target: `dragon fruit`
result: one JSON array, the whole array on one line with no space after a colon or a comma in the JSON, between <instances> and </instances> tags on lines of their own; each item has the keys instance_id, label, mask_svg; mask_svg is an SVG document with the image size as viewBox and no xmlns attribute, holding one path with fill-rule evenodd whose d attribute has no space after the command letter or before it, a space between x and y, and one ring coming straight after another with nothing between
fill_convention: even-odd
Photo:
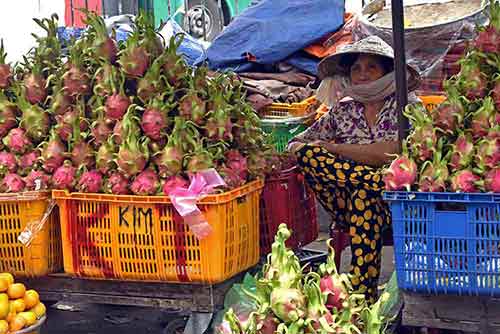
<instances>
[{"instance_id":1,"label":"dragon fruit","mask_svg":"<svg viewBox=\"0 0 500 334\"><path fill-rule=\"evenodd\" d=\"M275 315L285 323L290 323L304 317L306 313L306 299L303 293L299 289L285 288L274 288L271 294L271 308Z\"/></svg>"},{"instance_id":2,"label":"dragon fruit","mask_svg":"<svg viewBox=\"0 0 500 334\"><path fill-rule=\"evenodd\" d=\"M55 131L52 131L50 138L42 150L41 159L43 163L43 168L46 172L51 173L55 171L59 167L62 165L65 159L66 147L57 135Z\"/></svg>"},{"instance_id":3,"label":"dragon fruit","mask_svg":"<svg viewBox=\"0 0 500 334\"><path fill-rule=\"evenodd\" d=\"M461 99L459 95L458 90L450 86L447 87L448 97L446 101L440 104L436 110L432 113L434 124L438 128L445 133L449 133L452 134L456 130L458 126L463 124L463 120L465 115L465 111L460 99Z\"/></svg>"},{"instance_id":4,"label":"dragon fruit","mask_svg":"<svg viewBox=\"0 0 500 334\"><path fill-rule=\"evenodd\" d=\"M348 298L348 289L349 283L348 279L344 274L340 275L337 270L335 263L335 252L329 243L328 246L330 251L326 263L320 265L319 270L320 277L319 287L322 293L326 298L326 306L331 309L335 309L340 312L343 308L343 302Z\"/></svg>"},{"instance_id":5,"label":"dragon fruit","mask_svg":"<svg viewBox=\"0 0 500 334\"><path fill-rule=\"evenodd\" d=\"M17 124L16 117L19 111L14 103L10 102L4 94L3 92L0 92L0 138L5 137L10 130L14 128Z\"/></svg>"},{"instance_id":6,"label":"dragon fruit","mask_svg":"<svg viewBox=\"0 0 500 334\"><path fill-rule=\"evenodd\" d=\"M493 101L491 97L487 97L483 99L482 106L478 110L472 114L472 118L471 127L473 136L475 139L484 137L488 135L488 131L492 125L490 121L495 111L495 107Z\"/></svg>"},{"instance_id":7,"label":"dragon fruit","mask_svg":"<svg viewBox=\"0 0 500 334\"><path fill-rule=\"evenodd\" d=\"M20 126L26 130L26 135L36 142L40 142L44 140L48 134L50 121L48 112L43 109L37 105L33 105L27 102L26 99L19 95L18 100L18 105L22 113L21 121L20 122Z\"/></svg>"},{"instance_id":8,"label":"dragon fruit","mask_svg":"<svg viewBox=\"0 0 500 334\"><path fill-rule=\"evenodd\" d=\"M55 189L65 190L69 190L69 191L73 190L76 182L76 173L77 171L75 167L73 167L70 161L65 161L64 164L56 169L52 177L52 184Z\"/></svg>"},{"instance_id":9,"label":"dragon fruit","mask_svg":"<svg viewBox=\"0 0 500 334\"><path fill-rule=\"evenodd\" d=\"M109 137L108 141L101 145L98 150L96 154L96 167L101 173L106 174L110 171L115 169L116 165L114 159L117 149L111 137Z\"/></svg>"},{"instance_id":10,"label":"dragon fruit","mask_svg":"<svg viewBox=\"0 0 500 334\"><path fill-rule=\"evenodd\" d=\"M383 181L384 181L386 190L400 190L405 189L409 192L412 185L415 181L417 176L417 166L415 162L409 157L407 147L405 142L403 145L403 151L401 155L394 160L392 162L389 168L384 171Z\"/></svg>"},{"instance_id":11,"label":"dragon fruit","mask_svg":"<svg viewBox=\"0 0 500 334\"><path fill-rule=\"evenodd\" d=\"M33 169L38 163L38 161L40 157L40 151L38 150L33 150L33 151L26 153L19 158L19 166L20 170L17 172L21 175L27 175L31 169Z\"/></svg>"},{"instance_id":12,"label":"dragon fruit","mask_svg":"<svg viewBox=\"0 0 500 334\"><path fill-rule=\"evenodd\" d=\"M165 75L169 84L177 88L181 86L183 82L187 72L187 66L183 58L177 51L179 47L183 40L183 35L177 35L170 38L168 49L167 47L164 52L165 61L163 67Z\"/></svg>"},{"instance_id":13,"label":"dragon fruit","mask_svg":"<svg viewBox=\"0 0 500 334\"><path fill-rule=\"evenodd\" d=\"M154 141L159 141L165 133L168 125L168 121L167 114L168 110L163 109L162 106L163 102L160 100L154 99L148 105L142 116L141 127L145 135Z\"/></svg>"},{"instance_id":14,"label":"dragon fruit","mask_svg":"<svg viewBox=\"0 0 500 334\"><path fill-rule=\"evenodd\" d=\"M52 111L56 116L63 115L73 110L73 102L74 102L73 98L66 93L66 92L61 89L60 89L52 96L49 97L51 101L50 107L51 106Z\"/></svg>"},{"instance_id":15,"label":"dragon fruit","mask_svg":"<svg viewBox=\"0 0 500 334\"><path fill-rule=\"evenodd\" d=\"M106 99L105 110L105 114L108 119L114 120L118 120L122 118L131 104L130 98L123 94L119 93L114 93L116 94L111 95Z\"/></svg>"},{"instance_id":16,"label":"dragon fruit","mask_svg":"<svg viewBox=\"0 0 500 334\"><path fill-rule=\"evenodd\" d=\"M468 167L472 161L474 151L474 147L471 136L463 132L461 132L452 146L451 144L451 150L452 154L451 156L449 165L452 171L463 169Z\"/></svg>"},{"instance_id":17,"label":"dragon fruit","mask_svg":"<svg viewBox=\"0 0 500 334\"><path fill-rule=\"evenodd\" d=\"M160 177L165 178L174 175L178 173L182 170L183 162L183 151L177 146L169 139L169 143L165 147L160 153L154 160L156 165L158 168Z\"/></svg>"},{"instance_id":18,"label":"dragon fruit","mask_svg":"<svg viewBox=\"0 0 500 334\"><path fill-rule=\"evenodd\" d=\"M240 175L237 171L232 169L228 167L223 167L217 169L220 174L225 182L228 189L234 189L240 187L245 184L246 180L247 179L242 179Z\"/></svg>"},{"instance_id":19,"label":"dragon fruit","mask_svg":"<svg viewBox=\"0 0 500 334\"><path fill-rule=\"evenodd\" d=\"M484 169L485 167L489 168L493 168L497 167L500 162L500 138L495 139L484 139L479 141L476 145L477 152L474 158L476 164L479 168Z\"/></svg>"},{"instance_id":20,"label":"dragon fruit","mask_svg":"<svg viewBox=\"0 0 500 334\"><path fill-rule=\"evenodd\" d=\"M119 62L125 75L131 78L139 78L143 76L147 70L149 66L150 62L150 58L147 51L144 47L140 45L140 36L137 31L133 31L127 40L125 49L122 50L119 55Z\"/></svg>"},{"instance_id":21,"label":"dragon fruit","mask_svg":"<svg viewBox=\"0 0 500 334\"><path fill-rule=\"evenodd\" d=\"M189 184L187 180L179 175L174 175L176 176L171 176L167 179L163 185L162 189L164 194L169 197L170 192L175 189L180 188L188 188Z\"/></svg>"},{"instance_id":22,"label":"dragon fruit","mask_svg":"<svg viewBox=\"0 0 500 334\"><path fill-rule=\"evenodd\" d=\"M496 168L491 169L485 176L484 186L486 191L488 191L496 193L500 193L500 168L496 166Z\"/></svg>"},{"instance_id":23,"label":"dragon fruit","mask_svg":"<svg viewBox=\"0 0 500 334\"><path fill-rule=\"evenodd\" d=\"M108 96L113 94L113 89L119 83L115 83L118 77L117 71L119 70L116 67L109 63L105 63L100 67L97 70L94 76L94 84L93 91L95 95L102 97Z\"/></svg>"},{"instance_id":24,"label":"dragon fruit","mask_svg":"<svg viewBox=\"0 0 500 334\"><path fill-rule=\"evenodd\" d=\"M36 104L43 103L47 97L46 81L41 74L31 73L25 77L23 82L25 91L25 95L28 102L34 105Z\"/></svg>"},{"instance_id":25,"label":"dragon fruit","mask_svg":"<svg viewBox=\"0 0 500 334\"><path fill-rule=\"evenodd\" d=\"M121 173L115 172L108 178L105 184L105 189L106 193L108 193L118 195L126 195L130 193L129 189L128 188L129 183L127 178L123 175Z\"/></svg>"},{"instance_id":26,"label":"dragon fruit","mask_svg":"<svg viewBox=\"0 0 500 334\"><path fill-rule=\"evenodd\" d=\"M4 151L0 151L0 173L2 174L6 174L4 173L9 172L14 173L17 169L17 160L15 155L9 152Z\"/></svg>"},{"instance_id":27,"label":"dragon fruit","mask_svg":"<svg viewBox=\"0 0 500 334\"><path fill-rule=\"evenodd\" d=\"M199 125L203 125L205 120L206 107L206 103L199 96L197 92L193 90L189 90L187 94L180 99L178 108L180 116L184 117L186 120L190 120Z\"/></svg>"},{"instance_id":28,"label":"dragon fruit","mask_svg":"<svg viewBox=\"0 0 500 334\"><path fill-rule=\"evenodd\" d=\"M151 169L146 169L137 175L132 183L130 188L132 192L136 195L141 195L145 196L150 195L155 195L158 191L160 187L160 183L157 175L155 171Z\"/></svg>"},{"instance_id":29,"label":"dragon fruit","mask_svg":"<svg viewBox=\"0 0 500 334\"><path fill-rule=\"evenodd\" d=\"M116 161L119 170L127 177L131 177L136 175L143 171L149 158L148 139L140 141L138 137L140 132L137 123L135 113L135 108L131 108L124 117L122 125L123 127L123 141L120 145Z\"/></svg>"},{"instance_id":30,"label":"dragon fruit","mask_svg":"<svg viewBox=\"0 0 500 334\"><path fill-rule=\"evenodd\" d=\"M330 332L334 332L333 328L330 325L334 323L334 320L332 315L325 305L323 301L323 296L319 286L315 279L310 278L318 275L316 273L312 273L306 277L306 281L304 288L307 298L307 316L306 325L311 332L315 332L319 330L325 330Z\"/></svg>"},{"instance_id":31,"label":"dragon fruit","mask_svg":"<svg viewBox=\"0 0 500 334\"><path fill-rule=\"evenodd\" d=\"M235 150L230 150L225 153L226 166L236 172L242 180L246 180L248 176L247 161L247 160L239 151Z\"/></svg>"},{"instance_id":32,"label":"dragon fruit","mask_svg":"<svg viewBox=\"0 0 500 334\"><path fill-rule=\"evenodd\" d=\"M446 182L449 177L449 171L447 166L449 161L450 156L452 152L450 151L448 155L443 158L442 155L444 143L443 137L439 142L436 150L433 156L433 161L428 161L424 162L421 168L419 182L418 186L420 191L425 192L444 192L446 189Z\"/></svg>"},{"instance_id":33,"label":"dragon fruit","mask_svg":"<svg viewBox=\"0 0 500 334\"><path fill-rule=\"evenodd\" d=\"M7 136L3 138L3 144L10 149L10 151L18 154L22 154L28 150L32 148L32 143L26 135L25 130L21 128L15 128L10 130Z\"/></svg>"},{"instance_id":34,"label":"dragon fruit","mask_svg":"<svg viewBox=\"0 0 500 334\"><path fill-rule=\"evenodd\" d=\"M8 173L2 180L0 184L0 189L2 192L9 193L17 193L23 191L25 187L25 184L21 176L18 175L14 173Z\"/></svg>"},{"instance_id":35,"label":"dragon fruit","mask_svg":"<svg viewBox=\"0 0 500 334\"><path fill-rule=\"evenodd\" d=\"M11 82L13 74L12 69L10 65L6 63L6 57L7 55L4 48L3 39L1 39L0 42L0 89L4 89L8 88Z\"/></svg>"},{"instance_id":36,"label":"dragon fruit","mask_svg":"<svg viewBox=\"0 0 500 334\"><path fill-rule=\"evenodd\" d=\"M167 142L167 140L166 136L157 141L152 141L148 143L148 146L151 153L153 157L154 157L161 153L165 147Z\"/></svg>"},{"instance_id":37,"label":"dragon fruit","mask_svg":"<svg viewBox=\"0 0 500 334\"><path fill-rule=\"evenodd\" d=\"M112 139L115 144L120 145L122 142L122 131L123 133L122 121L116 121L114 126L113 128L113 132L111 136Z\"/></svg>"},{"instance_id":38,"label":"dragon fruit","mask_svg":"<svg viewBox=\"0 0 500 334\"><path fill-rule=\"evenodd\" d=\"M452 177L451 180L451 187L453 191L457 192L461 192L470 193L478 191L478 182L480 181L480 177L476 175L470 170L464 170L456 172Z\"/></svg>"},{"instance_id":39,"label":"dragon fruit","mask_svg":"<svg viewBox=\"0 0 500 334\"><path fill-rule=\"evenodd\" d=\"M86 16L85 21L88 27L88 32L92 37L92 49L96 57L97 58L112 63L116 61L117 57L118 49L116 41L108 35L107 28L104 19L100 16L90 11L85 11Z\"/></svg>"},{"instance_id":40,"label":"dragon fruit","mask_svg":"<svg viewBox=\"0 0 500 334\"><path fill-rule=\"evenodd\" d=\"M69 49L69 59L66 65L66 71L62 77L64 86L63 89L69 96L85 96L91 93L91 87L90 76L86 71L82 57L84 50L84 40L79 40L74 42Z\"/></svg>"},{"instance_id":41,"label":"dragon fruit","mask_svg":"<svg viewBox=\"0 0 500 334\"><path fill-rule=\"evenodd\" d=\"M461 61L461 69L458 75L459 79L458 83L461 88L462 92L465 92L466 97L470 100L474 100L486 97L487 91L487 86L488 78L486 74L481 72L480 66L481 58L482 57L471 54L471 55Z\"/></svg>"},{"instance_id":42,"label":"dragon fruit","mask_svg":"<svg viewBox=\"0 0 500 334\"><path fill-rule=\"evenodd\" d=\"M84 166L88 168L92 168L95 164L95 153L90 143L85 140L85 136L81 136L73 142L73 147L71 153L71 160L75 166Z\"/></svg>"},{"instance_id":43,"label":"dragon fruit","mask_svg":"<svg viewBox=\"0 0 500 334\"><path fill-rule=\"evenodd\" d=\"M500 7L497 1L490 1L489 10L489 25L486 27L480 27L476 38L474 43L476 47L480 50L485 53L498 53L498 42L500 39Z\"/></svg>"},{"instance_id":44,"label":"dragon fruit","mask_svg":"<svg viewBox=\"0 0 500 334\"><path fill-rule=\"evenodd\" d=\"M104 116L103 111L102 99L98 98L97 106L98 105L100 106L96 108L98 115L96 121L93 122L91 126L91 131L93 138L93 142L96 147L101 145L108 140L108 137L112 135L113 131L112 127L110 125L106 120Z\"/></svg>"},{"instance_id":45,"label":"dragon fruit","mask_svg":"<svg viewBox=\"0 0 500 334\"><path fill-rule=\"evenodd\" d=\"M80 131L87 131L88 125L86 118L84 116L83 110L79 110L73 109L62 115L56 115L55 118L58 124L56 126L57 132L60 138L65 141L68 142L74 131L74 127L79 125Z\"/></svg>"},{"instance_id":46,"label":"dragon fruit","mask_svg":"<svg viewBox=\"0 0 500 334\"><path fill-rule=\"evenodd\" d=\"M98 170L94 170L84 172L80 177L77 186L77 190L81 192L92 193L98 193L101 191L103 184L103 176Z\"/></svg>"},{"instance_id":47,"label":"dragon fruit","mask_svg":"<svg viewBox=\"0 0 500 334\"><path fill-rule=\"evenodd\" d=\"M32 170L24 179L25 185L26 183L26 188L28 191L43 190L49 189L49 186L51 178L50 176L42 171L34 170Z\"/></svg>"},{"instance_id":48,"label":"dragon fruit","mask_svg":"<svg viewBox=\"0 0 500 334\"><path fill-rule=\"evenodd\" d=\"M146 105L151 99L165 91L167 88L166 80L161 73L162 68L164 61L164 57L160 56L161 57L156 58L151 66L146 73L144 77L140 79L137 85L137 95L141 100Z\"/></svg>"}]
</instances>

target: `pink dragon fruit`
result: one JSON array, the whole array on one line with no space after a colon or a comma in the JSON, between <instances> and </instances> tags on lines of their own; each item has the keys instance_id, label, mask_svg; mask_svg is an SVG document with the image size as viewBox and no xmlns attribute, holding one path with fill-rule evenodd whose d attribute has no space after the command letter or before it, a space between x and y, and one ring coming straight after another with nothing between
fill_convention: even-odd
<instances>
[{"instance_id":1,"label":"pink dragon fruit","mask_svg":"<svg viewBox=\"0 0 500 334\"><path fill-rule=\"evenodd\" d=\"M179 175L174 175L176 176L171 176L167 179L163 185L163 193L168 196L172 190L179 188L188 188L189 184L187 180Z\"/></svg>"},{"instance_id":2,"label":"pink dragon fruit","mask_svg":"<svg viewBox=\"0 0 500 334\"><path fill-rule=\"evenodd\" d=\"M484 137L488 135L488 130L494 125L490 123L490 120L495 111L495 108L491 97L487 97L483 99L483 103L481 107L472 115L472 122L471 126L473 137L476 139Z\"/></svg>"},{"instance_id":3,"label":"pink dragon fruit","mask_svg":"<svg viewBox=\"0 0 500 334\"><path fill-rule=\"evenodd\" d=\"M481 140L476 144L477 152L474 158L475 162L478 167L482 169L489 168L495 168L500 162L500 138L495 139L485 139Z\"/></svg>"},{"instance_id":4,"label":"pink dragon fruit","mask_svg":"<svg viewBox=\"0 0 500 334\"><path fill-rule=\"evenodd\" d=\"M13 76L12 69L10 65L11 64L6 63L6 59L7 55L4 48L3 39L1 39L0 42L0 89L5 89L9 87Z\"/></svg>"},{"instance_id":5,"label":"pink dragon fruit","mask_svg":"<svg viewBox=\"0 0 500 334\"><path fill-rule=\"evenodd\" d=\"M2 192L9 193L17 193L23 191L25 187L25 184L21 176L18 175L14 173L8 173L2 180L0 184L0 189Z\"/></svg>"},{"instance_id":6,"label":"pink dragon fruit","mask_svg":"<svg viewBox=\"0 0 500 334\"><path fill-rule=\"evenodd\" d=\"M115 169L116 165L114 159L117 149L110 136L107 142L100 146L96 154L96 167L101 173L106 174L110 171Z\"/></svg>"},{"instance_id":7,"label":"pink dragon fruit","mask_svg":"<svg viewBox=\"0 0 500 334\"><path fill-rule=\"evenodd\" d=\"M19 167L20 169L19 174L24 175L26 175L37 164L40 156L40 152L39 150L36 150L26 153L19 158Z\"/></svg>"},{"instance_id":8,"label":"pink dragon fruit","mask_svg":"<svg viewBox=\"0 0 500 334\"><path fill-rule=\"evenodd\" d=\"M135 109L131 108L124 117L122 125L123 127L123 141L119 148L116 161L119 170L127 177L133 177L143 171L149 159L148 139L140 141L138 135L140 132L134 113Z\"/></svg>"},{"instance_id":9,"label":"pink dragon fruit","mask_svg":"<svg viewBox=\"0 0 500 334\"><path fill-rule=\"evenodd\" d=\"M14 173L17 169L17 160L15 155L9 152L4 151L0 151L0 174L4 174L8 172Z\"/></svg>"},{"instance_id":10,"label":"pink dragon fruit","mask_svg":"<svg viewBox=\"0 0 500 334\"><path fill-rule=\"evenodd\" d=\"M416 104L418 105L408 105L405 110L405 115L411 122L413 130L409 139L411 147L414 147L415 159L422 162L432 158L434 148L437 143L437 136L436 129L434 126L432 117L428 112L423 105Z\"/></svg>"},{"instance_id":11,"label":"pink dragon fruit","mask_svg":"<svg viewBox=\"0 0 500 334\"><path fill-rule=\"evenodd\" d=\"M238 176L239 174L240 179L245 181L247 179L248 175L247 160L239 151L235 150L230 150L225 153L225 155L226 163L225 163L228 168L233 170Z\"/></svg>"},{"instance_id":12,"label":"pink dragon fruit","mask_svg":"<svg viewBox=\"0 0 500 334\"><path fill-rule=\"evenodd\" d=\"M107 28L104 19L98 15L90 11L86 11L86 17L85 22L88 26L90 34L94 37L92 45L94 51L97 58L102 59L108 62L113 63L116 61L118 50L116 41L108 35Z\"/></svg>"},{"instance_id":13,"label":"pink dragon fruit","mask_svg":"<svg viewBox=\"0 0 500 334\"><path fill-rule=\"evenodd\" d=\"M18 96L18 105L22 113L21 121L20 122L20 126L26 130L26 135L36 142L42 142L46 137L48 133L50 124L49 113L38 105L33 105L27 102L23 96Z\"/></svg>"},{"instance_id":14,"label":"pink dragon fruit","mask_svg":"<svg viewBox=\"0 0 500 334\"><path fill-rule=\"evenodd\" d=\"M155 171L151 169L147 169L137 175L132 183L130 188L133 193L137 195L147 196L148 195L154 195L158 192L160 185L158 177Z\"/></svg>"},{"instance_id":15,"label":"pink dragon fruit","mask_svg":"<svg viewBox=\"0 0 500 334\"><path fill-rule=\"evenodd\" d=\"M445 138L441 138L435 151L433 157L433 161L426 161L422 166L420 174L419 185L419 191L426 192L444 192L446 189L446 182L449 177L449 171L447 166L451 152L445 157L443 159L442 155Z\"/></svg>"},{"instance_id":16,"label":"pink dragon fruit","mask_svg":"<svg viewBox=\"0 0 500 334\"><path fill-rule=\"evenodd\" d=\"M26 99L33 105L44 102L47 96L46 82L44 78L40 75L35 73L31 73L25 77L24 82L25 91Z\"/></svg>"},{"instance_id":17,"label":"pink dragon fruit","mask_svg":"<svg viewBox=\"0 0 500 334\"><path fill-rule=\"evenodd\" d=\"M478 191L478 182L480 181L480 177L476 175L470 170L462 170L454 174L451 179L451 187L453 191L457 192L461 192L470 193Z\"/></svg>"},{"instance_id":18,"label":"pink dragon fruit","mask_svg":"<svg viewBox=\"0 0 500 334\"><path fill-rule=\"evenodd\" d=\"M65 157L66 151L66 147L61 141L55 132L53 131L49 140L46 144L42 151L41 158L43 164L43 168L46 172L51 173L55 171L59 167L63 164Z\"/></svg>"},{"instance_id":19,"label":"pink dragon fruit","mask_svg":"<svg viewBox=\"0 0 500 334\"><path fill-rule=\"evenodd\" d=\"M147 107L143 114L141 122L141 127L145 135L154 141L158 141L162 138L168 125L167 120L166 114L161 109L157 108L152 105L152 106Z\"/></svg>"},{"instance_id":20,"label":"pink dragon fruit","mask_svg":"<svg viewBox=\"0 0 500 334\"><path fill-rule=\"evenodd\" d=\"M154 160L155 163L158 168L160 177L165 178L174 175L182 171L183 158L183 154L179 147L181 146L174 146L173 142L169 137L169 142L167 145Z\"/></svg>"},{"instance_id":21,"label":"pink dragon fruit","mask_svg":"<svg viewBox=\"0 0 500 334\"><path fill-rule=\"evenodd\" d=\"M56 169L52 177L52 184L55 189L65 190L69 190L69 191L73 190L74 186L76 182L76 168L71 165L71 162L65 160L64 164Z\"/></svg>"},{"instance_id":22,"label":"pink dragon fruit","mask_svg":"<svg viewBox=\"0 0 500 334\"><path fill-rule=\"evenodd\" d=\"M67 112L63 115L56 115L55 117L58 124L56 127L60 138L67 142L70 138L73 133L73 129L75 125L79 123L80 131L84 131L87 130L88 125L85 119L82 114L79 115L78 111L72 110Z\"/></svg>"},{"instance_id":23,"label":"pink dragon fruit","mask_svg":"<svg viewBox=\"0 0 500 334\"><path fill-rule=\"evenodd\" d=\"M105 112L106 118L113 120L120 120L124 116L128 109L131 104L130 98L123 93L115 93L115 94L108 96L106 100L105 107Z\"/></svg>"},{"instance_id":24,"label":"pink dragon fruit","mask_svg":"<svg viewBox=\"0 0 500 334\"><path fill-rule=\"evenodd\" d=\"M103 176L99 171L95 170L85 172L81 175L77 186L77 190L81 192L90 193L98 193L101 191L103 184Z\"/></svg>"},{"instance_id":25,"label":"pink dragon fruit","mask_svg":"<svg viewBox=\"0 0 500 334\"><path fill-rule=\"evenodd\" d=\"M228 167L221 167L223 168L218 168L218 171L222 177L228 189L234 189L240 187L245 184L246 180L241 178L240 173L237 172L237 170L232 169Z\"/></svg>"},{"instance_id":26,"label":"pink dragon fruit","mask_svg":"<svg viewBox=\"0 0 500 334\"><path fill-rule=\"evenodd\" d=\"M10 130L7 136L3 140L3 144L7 147L13 152L18 154L22 154L28 150L32 148L32 143L26 135L25 130L21 128L15 128Z\"/></svg>"},{"instance_id":27,"label":"pink dragon fruit","mask_svg":"<svg viewBox=\"0 0 500 334\"><path fill-rule=\"evenodd\" d=\"M73 148L71 152L71 160L75 166L84 166L88 168L91 168L95 166L95 153L90 143L88 143L83 137L79 137L81 138L77 140L73 143Z\"/></svg>"},{"instance_id":28,"label":"pink dragon fruit","mask_svg":"<svg viewBox=\"0 0 500 334\"><path fill-rule=\"evenodd\" d=\"M105 189L106 193L108 193L118 195L126 195L130 193L129 189L128 188L129 183L127 178L122 174L117 172L114 172L108 179L105 184Z\"/></svg>"},{"instance_id":29,"label":"pink dragon fruit","mask_svg":"<svg viewBox=\"0 0 500 334\"><path fill-rule=\"evenodd\" d=\"M449 91L447 100L438 106L438 107L432 114L435 126L445 133L452 133L456 130L459 125L463 124L463 120L465 115L465 111L463 106L460 100L461 98L459 94L457 89L449 87L448 90Z\"/></svg>"},{"instance_id":30,"label":"pink dragon fruit","mask_svg":"<svg viewBox=\"0 0 500 334\"><path fill-rule=\"evenodd\" d=\"M472 161L474 151L474 147L470 134L460 133L458 137L453 145L451 145L452 149L451 148L452 153L449 165L452 171L454 171L468 167Z\"/></svg>"},{"instance_id":31,"label":"pink dragon fruit","mask_svg":"<svg viewBox=\"0 0 500 334\"><path fill-rule=\"evenodd\" d=\"M330 327L330 325L334 323L334 320L332 315L325 305L323 301L324 299L320 288L315 280L308 280L304 286L304 289L306 293L307 301L307 317L306 324L308 328L314 330L312 331L317 331L327 326ZM337 310L341 310L338 307Z\"/></svg>"},{"instance_id":32,"label":"pink dragon fruit","mask_svg":"<svg viewBox=\"0 0 500 334\"><path fill-rule=\"evenodd\" d=\"M114 125L112 137L114 143L118 145L120 145L122 142L122 134L123 130L122 123L121 121L116 121L115 125Z\"/></svg>"},{"instance_id":33,"label":"pink dragon fruit","mask_svg":"<svg viewBox=\"0 0 500 334\"><path fill-rule=\"evenodd\" d=\"M2 138L7 135L7 134L11 129L15 128L17 124L16 117L19 111L16 105L8 100L6 96L0 91L0 138Z\"/></svg>"},{"instance_id":34,"label":"pink dragon fruit","mask_svg":"<svg viewBox=\"0 0 500 334\"><path fill-rule=\"evenodd\" d=\"M393 161L388 169L384 171L383 181L384 181L386 190L393 190L393 191L405 189L409 192L411 187L414 183L416 179L417 175L417 166L414 161L409 158L407 149L406 144L403 144L403 153Z\"/></svg>"},{"instance_id":35,"label":"pink dragon fruit","mask_svg":"<svg viewBox=\"0 0 500 334\"><path fill-rule=\"evenodd\" d=\"M487 191L495 193L500 193L500 167L495 167L497 168L492 169L486 174L485 179L484 186L486 191Z\"/></svg>"},{"instance_id":36,"label":"pink dragon fruit","mask_svg":"<svg viewBox=\"0 0 500 334\"><path fill-rule=\"evenodd\" d=\"M32 170L24 179L24 180L26 184L26 188L28 191L43 190L49 189L49 185L50 183L51 177L42 171L34 170Z\"/></svg>"}]
</instances>

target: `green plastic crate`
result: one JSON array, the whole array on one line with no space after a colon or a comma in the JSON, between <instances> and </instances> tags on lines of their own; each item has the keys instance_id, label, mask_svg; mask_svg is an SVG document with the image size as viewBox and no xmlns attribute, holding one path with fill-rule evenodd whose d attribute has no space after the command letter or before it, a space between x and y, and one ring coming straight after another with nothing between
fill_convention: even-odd
<instances>
[{"instance_id":1,"label":"green plastic crate","mask_svg":"<svg viewBox=\"0 0 500 334\"><path fill-rule=\"evenodd\" d=\"M286 151L287 145L290 140L307 129L307 125L301 122L292 122L271 120L267 120L263 119L261 123L262 130L266 133L270 135L270 139L279 153Z\"/></svg>"}]
</instances>

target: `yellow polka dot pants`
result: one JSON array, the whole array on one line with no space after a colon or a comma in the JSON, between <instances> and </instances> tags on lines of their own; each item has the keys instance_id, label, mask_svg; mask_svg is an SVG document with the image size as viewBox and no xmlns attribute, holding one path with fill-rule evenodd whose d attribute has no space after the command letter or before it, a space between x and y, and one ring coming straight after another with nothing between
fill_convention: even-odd
<instances>
[{"instance_id":1,"label":"yellow polka dot pants","mask_svg":"<svg viewBox=\"0 0 500 334\"><path fill-rule=\"evenodd\" d=\"M380 272L380 264L382 244L382 231L390 225L390 211L383 201L381 194L383 187L380 171L371 167L340 158L321 147L313 145L306 145L297 152L298 163L309 185L314 191L318 199L334 218L334 224L348 228L351 241L352 260L350 273L353 287L361 293L364 293L371 302L376 298L377 290L377 284Z\"/></svg>"}]
</instances>

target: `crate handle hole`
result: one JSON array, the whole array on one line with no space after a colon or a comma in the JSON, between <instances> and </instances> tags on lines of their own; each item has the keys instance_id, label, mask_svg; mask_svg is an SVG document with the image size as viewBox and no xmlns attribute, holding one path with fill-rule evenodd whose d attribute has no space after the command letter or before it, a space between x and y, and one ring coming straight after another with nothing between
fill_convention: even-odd
<instances>
[{"instance_id":1,"label":"crate handle hole","mask_svg":"<svg viewBox=\"0 0 500 334\"><path fill-rule=\"evenodd\" d=\"M465 204L459 203L437 203L436 206L436 211L442 211L451 212L449 211L456 212L466 212L467 210L467 208Z\"/></svg>"}]
</instances>

